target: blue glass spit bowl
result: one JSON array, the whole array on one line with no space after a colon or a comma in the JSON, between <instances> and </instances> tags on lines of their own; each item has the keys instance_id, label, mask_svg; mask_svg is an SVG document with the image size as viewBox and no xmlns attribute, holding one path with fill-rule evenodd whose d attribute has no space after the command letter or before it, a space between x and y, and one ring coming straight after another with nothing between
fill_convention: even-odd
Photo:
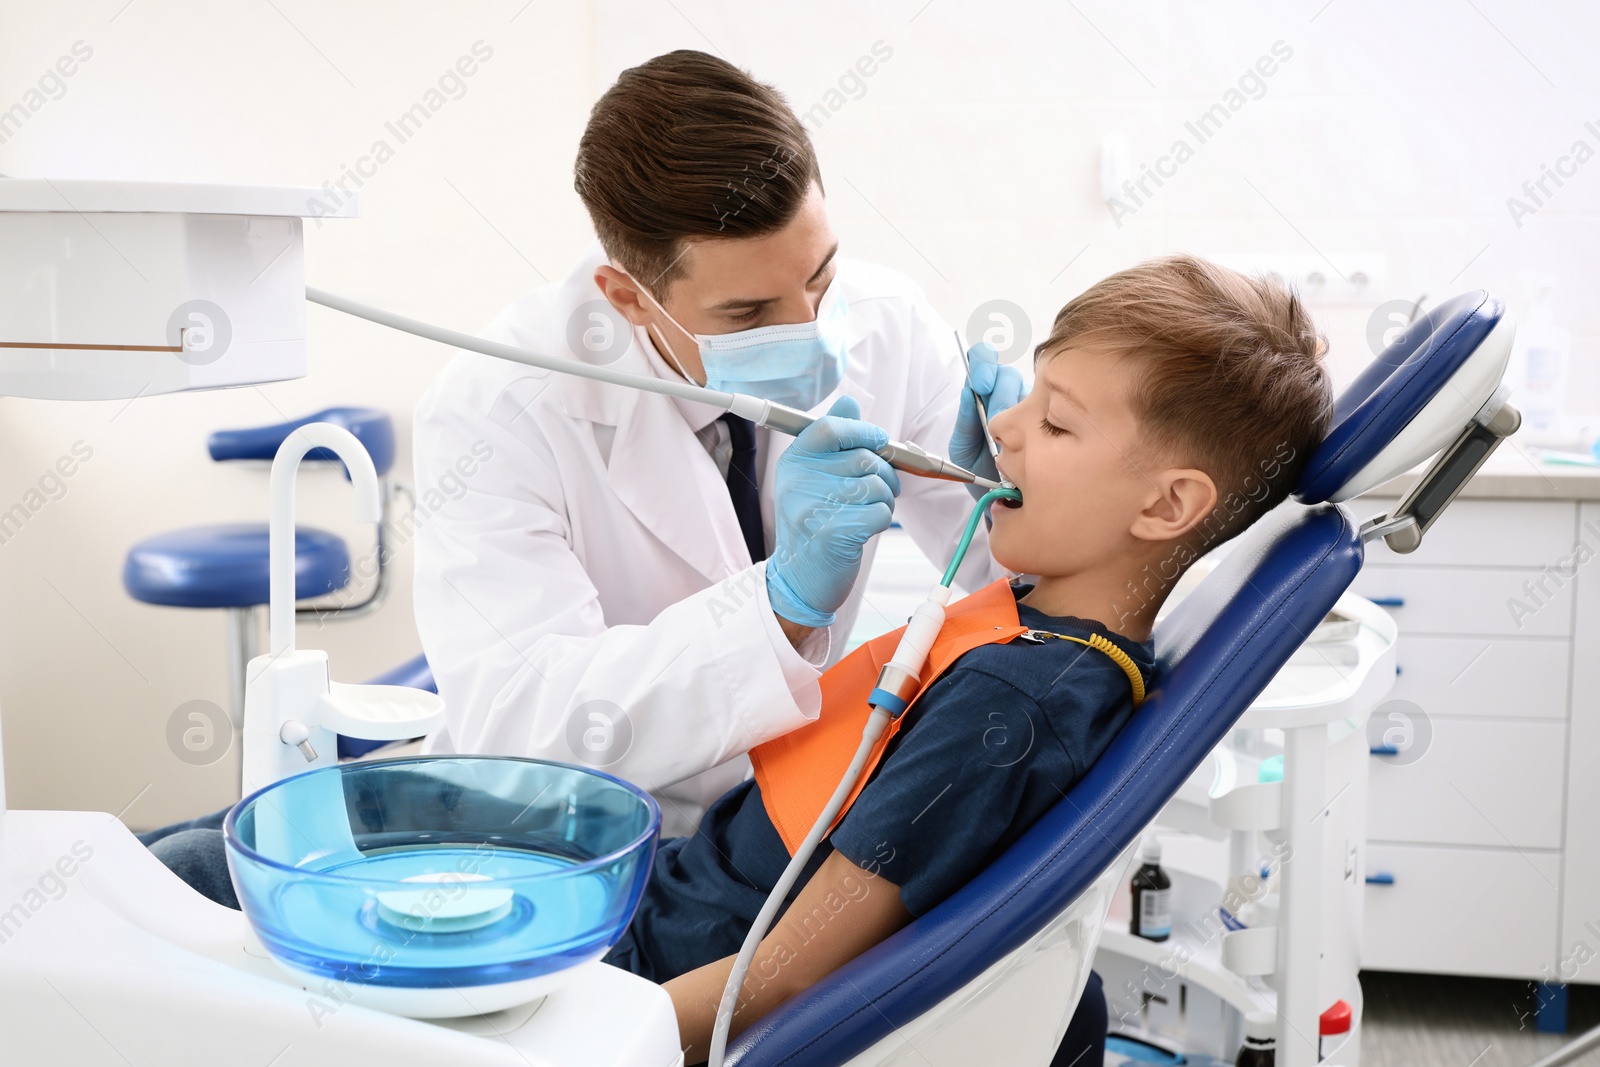
<instances>
[{"instance_id":1,"label":"blue glass spit bowl","mask_svg":"<svg viewBox=\"0 0 1600 1067\"><path fill-rule=\"evenodd\" d=\"M454 756L393 759L324 767L274 783L241 800L224 820L229 869L244 913L271 957L311 989L331 989L342 998L401 1015L432 1018L481 1014L537 999L558 985L572 966L600 958L623 935L647 883L659 832L660 810L648 794L627 782L581 767L532 759Z\"/></svg>"}]
</instances>

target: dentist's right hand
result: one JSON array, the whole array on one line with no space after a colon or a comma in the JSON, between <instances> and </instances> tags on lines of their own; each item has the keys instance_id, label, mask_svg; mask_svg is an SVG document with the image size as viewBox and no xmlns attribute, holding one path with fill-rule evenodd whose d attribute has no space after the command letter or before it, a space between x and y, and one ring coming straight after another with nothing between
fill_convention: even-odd
<instances>
[{"instance_id":1,"label":"dentist's right hand","mask_svg":"<svg viewBox=\"0 0 1600 1067\"><path fill-rule=\"evenodd\" d=\"M889 439L884 429L860 420L859 402L847 395L836 400L827 414L802 431L777 462L774 481L775 547L765 571L769 600L777 617L799 627L818 628L831 625L859 575L866 541L891 526L894 500L901 488L897 472L872 450L885 446Z\"/></svg>"}]
</instances>

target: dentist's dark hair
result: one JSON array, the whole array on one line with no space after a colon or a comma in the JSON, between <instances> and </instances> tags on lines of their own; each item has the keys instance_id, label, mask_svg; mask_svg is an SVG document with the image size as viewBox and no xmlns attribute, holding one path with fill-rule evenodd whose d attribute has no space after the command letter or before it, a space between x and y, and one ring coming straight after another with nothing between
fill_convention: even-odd
<instances>
[{"instance_id":1,"label":"dentist's dark hair","mask_svg":"<svg viewBox=\"0 0 1600 1067\"><path fill-rule=\"evenodd\" d=\"M795 218L812 182L821 183L815 152L805 129L780 93L724 60L694 50L678 50L624 71L594 105L578 146L574 184L608 256L659 297L682 272L686 242L695 239L736 239L770 234Z\"/></svg>"}]
</instances>

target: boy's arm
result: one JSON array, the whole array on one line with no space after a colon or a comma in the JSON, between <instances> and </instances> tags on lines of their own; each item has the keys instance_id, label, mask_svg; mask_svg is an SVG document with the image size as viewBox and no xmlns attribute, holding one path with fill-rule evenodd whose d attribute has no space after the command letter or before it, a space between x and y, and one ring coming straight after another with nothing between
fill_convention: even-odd
<instances>
[{"instance_id":1,"label":"boy's arm","mask_svg":"<svg viewBox=\"0 0 1600 1067\"><path fill-rule=\"evenodd\" d=\"M907 924L911 918L900 899L898 887L856 865L839 852L831 853L760 944L744 983L730 1032L737 1035L743 1028ZM666 982L665 987L674 1002L686 1063L698 1063L707 1058L718 1004L736 956L731 955Z\"/></svg>"}]
</instances>

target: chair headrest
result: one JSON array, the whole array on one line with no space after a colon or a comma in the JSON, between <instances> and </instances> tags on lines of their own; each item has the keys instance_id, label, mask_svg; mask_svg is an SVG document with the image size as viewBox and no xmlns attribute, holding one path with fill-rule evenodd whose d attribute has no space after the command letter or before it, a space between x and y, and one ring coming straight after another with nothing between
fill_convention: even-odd
<instances>
[{"instance_id":1,"label":"chair headrest","mask_svg":"<svg viewBox=\"0 0 1600 1067\"><path fill-rule=\"evenodd\" d=\"M1419 317L1363 371L1335 401L1331 430L1307 462L1294 495L1307 504L1351 499L1424 461L1448 444L1482 407L1499 385L1509 358L1514 327L1500 300L1481 289L1445 301Z\"/></svg>"}]
</instances>

